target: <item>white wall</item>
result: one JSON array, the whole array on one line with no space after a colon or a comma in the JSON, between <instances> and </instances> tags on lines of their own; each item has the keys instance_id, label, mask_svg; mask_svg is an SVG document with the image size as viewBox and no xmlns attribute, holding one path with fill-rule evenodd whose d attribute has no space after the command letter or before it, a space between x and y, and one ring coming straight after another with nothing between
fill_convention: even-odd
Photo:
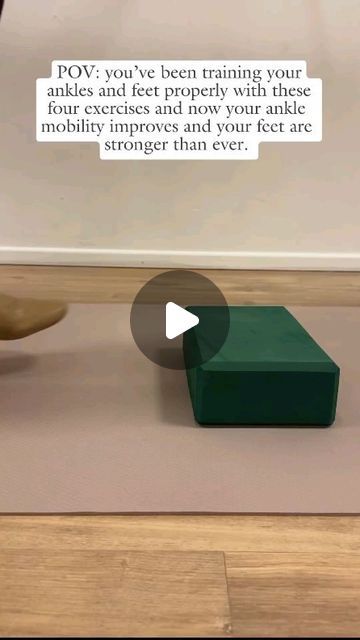
<instances>
[{"instance_id":1,"label":"white wall","mask_svg":"<svg viewBox=\"0 0 360 640\"><path fill-rule=\"evenodd\" d=\"M359 36L360 0L104 0L6 0L0 31L0 132L0 262L96 264L272 268L301 268L360 269L359 180L359 131L360 83ZM309 75L323 78L324 98L324 139L322 143L262 144L259 161L197 162L100 162L96 144L48 144L35 142L35 78L49 75L52 58L120 59L124 58L307 59Z\"/></svg>"}]
</instances>

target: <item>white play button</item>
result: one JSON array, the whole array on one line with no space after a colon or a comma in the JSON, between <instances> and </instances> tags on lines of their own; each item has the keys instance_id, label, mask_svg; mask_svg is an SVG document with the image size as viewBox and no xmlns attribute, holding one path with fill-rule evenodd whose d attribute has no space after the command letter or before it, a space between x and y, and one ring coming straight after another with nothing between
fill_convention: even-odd
<instances>
[{"instance_id":1,"label":"white play button","mask_svg":"<svg viewBox=\"0 0 360 640\"><path fill-rule=\"evenodd\" d=\"M173 339L187 331L199 323L199 318L194 314L190 312L178 305L172 302L168 302L166 305L166 338Z\"/></svg>"},{"instance_id":2,"label":"white play button","mask_svg":"<svg viewBox=\"0 0 360 640\"><path fill-rule=\"evenodd\" d=\"M151 278L139 291L132 305L130 317L131 332L136 344L145 357L157 365L174 370L187 370L201 366L217 354L226 340L230 324L230 315L226 300L221 292L213 282L199 273L181 269L170 269ZM185 359L183 338L187 354ZM213 306L215 311L210 312Z\"/></svg>"}]
</instances>

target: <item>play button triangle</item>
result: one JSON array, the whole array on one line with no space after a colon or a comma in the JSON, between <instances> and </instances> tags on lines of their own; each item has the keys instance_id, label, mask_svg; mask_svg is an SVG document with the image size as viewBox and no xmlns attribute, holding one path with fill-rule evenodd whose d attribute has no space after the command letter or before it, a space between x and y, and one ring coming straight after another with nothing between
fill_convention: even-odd
<instances>
[{"instance_id":1,"label":"play button triangle","mask_svg":"<svg viewBox=\"0 0 360 640\"><path fill-rule=\"evenodd\" d=\"M190 312L173 302L168 302L166 305L166 338L173 339L187 331L195 326L199 323L199 318L194 314Z\"/></svg>"}]
</instances>

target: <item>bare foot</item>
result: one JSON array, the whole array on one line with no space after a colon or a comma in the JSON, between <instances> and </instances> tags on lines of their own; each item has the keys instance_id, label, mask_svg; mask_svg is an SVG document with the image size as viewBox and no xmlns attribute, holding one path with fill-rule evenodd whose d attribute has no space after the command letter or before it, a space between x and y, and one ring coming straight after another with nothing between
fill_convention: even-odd
<instances>
[{"instance_id":1,"label":"bare foot","mask_svg":"<svg viewBox=\"0 0 360 640\"><path fill-rule=\"evenodd\" d=\"M49 327L60 321L65 316L67 309L66 305L60 302L36 300L28 298L17 298L0 293L0 340L9 340L22 338Z\"/></svg>"}]
</instances>

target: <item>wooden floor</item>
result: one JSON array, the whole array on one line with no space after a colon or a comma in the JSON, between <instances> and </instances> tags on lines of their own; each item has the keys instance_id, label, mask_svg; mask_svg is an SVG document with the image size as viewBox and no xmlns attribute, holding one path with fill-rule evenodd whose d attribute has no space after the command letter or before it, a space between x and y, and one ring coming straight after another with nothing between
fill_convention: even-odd
<instances>
[{"instance_id":1,"label":"wooden floor","mask_svg":"<svg viewBox=\"0 0 360 640\"><path fill-rule=\"evenodd\" d=\"M201 270L198 272L208 277L221 289L229 304L259 304L360 305L360 272L325 272L208 270ZM0 266L0 291L10 294L43 298L49 297L61 299L71 302L132 302L139 289L151 278L164 270L160 269L77 267Z\"/></svg>"},{"instance_id":2,"label":"wooden floor","mask_svg":"<svg viewBox=\"0 0 360 640\"><path fill-rule=\"evenodd\" d=\"M0 632L2 636L138 636L335 637L358 637L360 633L360 519L355 517L233 516L2 516L0 521Z\"/></svg>"},{"instance_id":3,"label":"wooden floor","mask_svg":"<svg viewBox=\"0 0 360 640\"><path fill-rule=\"evenodd\" d=\"M144 636L307 637L360 637L360 518L351 516L0 516L0 636ZM359 274L228 272L208 273L222 287L229 302L237 303L359 305ZM0 290L12 294L62 298L69 301L98 302L129 301L153 271L130 269L97 269L0 267Z\"/></svg>"}]
</instances>

